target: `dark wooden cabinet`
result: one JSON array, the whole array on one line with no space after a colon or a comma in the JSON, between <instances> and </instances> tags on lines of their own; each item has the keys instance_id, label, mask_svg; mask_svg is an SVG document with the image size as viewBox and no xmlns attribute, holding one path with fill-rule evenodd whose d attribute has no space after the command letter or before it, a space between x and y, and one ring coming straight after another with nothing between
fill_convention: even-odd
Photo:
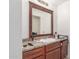
<instances>
[{"instance_id":1,"label":"dark wooden cabinet","mask_svg":"<svg viewBox=\"0 0 79 59\"><path fill-rule=\"evenodd\" d=\"M38 48L27 52L23 52L23 59L44 59L44 47L40 47L42 48Z\"/></svg>"},{"instance_id":2,"label":"dark wooden cabinet","mask_svg":"<svg viewBox=\"0 0 79 59\"><path fill-rule=\"evenodd\" d=\"M60 44L61 46L60 42L55 42L57 43L50 44L46 46L46 59L60 59Z\"/></svg>"},{"instance_id":3,"label":"dark wooden cabinet","mask_svg":"<svg viewBox=\"0 0 79 59\"><path fill-rule=\"evenodd\" d=\"M39 48L34 49L30 51L29 51L25 52L27 51L23 52L23 59L63 59L67 56L68 52L68 40L64 40L62 41L61 41L50 44L47 45Z\"/></svg>"},{"instance_id":4,"label":"dark wooden cabinet","mask_svg":"<svg viewBox=\"0 0 79 59\"><path fill-rule=\"evenodd\" d=\"M61 59L67 58L66 57L68 54L68 40L65 40L61 41Z\"/></svg>"},{"instance_id":5,"label":"dark wooden cabinet","mask_svg":"<svg viewBox=\"0 0 79 59\"><path fill-rule=\"evenodd\" d=\"M61 47L61 43L60 42L57 42L47 45L45 49L46 49L46 52L48 52L56 49Z\"/></svg>"},{"instance_id":6,"label":"dark wooden cabinet","mask_svg":"<svg viewBox=\"0 0 79 59\"><path fill-rule=\"evenodd\" d=\"M46 59L60 59L60 48L59 48L57 49L56 49L47 53L46 55Z\"/></svg>"},{"instance_id":7,"label":"dark wooden cabinet","mask_svg":"<svg viewBox=\"0 0 79 59\"><path fill-rule=\"evenodd\" d=\"M32 59L45 59L44 56L44 55L40 56L37 57Z\"/></svg>"}]
</instances>

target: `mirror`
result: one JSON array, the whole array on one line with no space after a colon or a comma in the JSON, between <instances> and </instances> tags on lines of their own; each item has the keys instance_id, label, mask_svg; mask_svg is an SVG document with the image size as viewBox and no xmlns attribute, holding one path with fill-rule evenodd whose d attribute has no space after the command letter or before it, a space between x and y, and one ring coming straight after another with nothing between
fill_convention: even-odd
<instances>
[{"instance_id":1,"label":"mirror","mask_svg":"<svg viewBox=\"0 0 79 59\"><path fill-rule=\"evenodd\" d=\"M45 8L37 5L33 3L30 2L30 10L29 17L30 15L29 20L29 26L30 24L29 29L30 30L29 35L30 37L37 36L51 35L53 35L53 17L52 19L53 15L52 13L54 13L52 11Z\"/></svg>"},{"instance_id":2,"label":"mirror","mask_svg":"<svg viewBox=\"0 0 79 59\"><path fill-rule=\"evenodd\" d=\"M50 34L51 32L51 14L49 13L47 13L43 11L33 8L32 9L32 33L37 33L36 34L36 35L43 34ZM32 34L32 35L33 35L34 34Z\"/></svg>"}]
</instances>

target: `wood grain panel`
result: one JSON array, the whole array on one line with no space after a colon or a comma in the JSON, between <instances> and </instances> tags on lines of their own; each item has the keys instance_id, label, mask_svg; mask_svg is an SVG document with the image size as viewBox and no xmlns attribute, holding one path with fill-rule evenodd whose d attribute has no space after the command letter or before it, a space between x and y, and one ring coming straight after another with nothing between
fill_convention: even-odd
<instances>
[{"instance_id":1,"label":"wood grain panel","mask_svg":"<svg viewBox=\"0 0 79 59\"><path fill-rule=\"evenodd\" d=\"M60 48L56 49L46 54L46 59L60 59Z\"/></svg>"},{"instance_id":2,"label":"wood grain panel","mask_svg":"<svg viewBox=\"0 0 79 59\"><path fill-rule=\"evenodd\" d=\"M57 43L50 44L46 46L46 52L48 52L52 50L60 47L61 43L59 42L55 42Z\"/></svg>"},{"instance_id":3,"label":"wood grain panel","mask_svg":"<svg viewBox=\"0 0 79 59\"><path fill-rule=\"evenodd\" d=\"M26 58L31 59L32 59L41 55L43 56L44 54L44 47L40 47L42 48L38 48L27 52L23 52L23 59L28 59ZM41 58L41 57L40 56L40 58Z\"/></svg>"}]
</instances>

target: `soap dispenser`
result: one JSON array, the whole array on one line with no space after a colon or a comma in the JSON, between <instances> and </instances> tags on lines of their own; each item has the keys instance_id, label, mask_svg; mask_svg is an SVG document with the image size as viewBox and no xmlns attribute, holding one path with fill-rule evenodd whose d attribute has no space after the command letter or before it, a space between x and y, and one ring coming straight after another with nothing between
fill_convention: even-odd
<instances>
[{"instance_id":1,"label":"soap dispenser","mask_svg":"<svg viewBox=\"0 0 79 59\"><path fill-rule=\"evenodd\" d=\"M55 39L57 39L57 33L56 31L54 35Z\"/></svg>"}]
</instances>

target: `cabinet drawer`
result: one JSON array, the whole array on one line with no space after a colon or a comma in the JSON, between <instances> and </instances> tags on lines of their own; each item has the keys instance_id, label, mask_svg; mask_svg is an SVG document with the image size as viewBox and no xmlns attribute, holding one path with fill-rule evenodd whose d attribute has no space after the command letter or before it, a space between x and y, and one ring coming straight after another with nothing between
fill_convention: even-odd
<instances>
[{"instance_id":1,"label":"cabinet drawer","mask_svg":"<svg viewBox=\"0 0 79 59\"><path fill-rule=\"evenodd\" d=\"M41 55L45 54L44 53L44 47L40 48L39 48L26 52L23 53L23 56L28 57L30 56L35 57Z\"/></svg>"},{"instance_id":2,"label":"cabinet drawer","mask_svg":"<svg viewBox=\"0 0 79 59\"><path fill-rule=\"evenodd\" d=\"M57 43L50 44L46 46L46 52L48 52L59 47L60 47L61 43L59 42L55 42Z\"/></svg>"},{"instance_id":3,"label":"cabinet drawer","mask_svg":"<svg viewBox=\"0 0 79 59\"><path fill-rule=\"evenodd\" d=\"M60 59L60 48L58 48L54 50L47 53L46 55L46 59Z\"/></svg>"},{"instance_id":4,"label":"cabinet drawer","mask_svg":"<svg viewBox=\"0 0 79 59\"><path fill-rule=\"evenodd\" d=\"M45 59L44 55L40 56L37 57L32 59Z\"/></svg>"}]
</instances>

